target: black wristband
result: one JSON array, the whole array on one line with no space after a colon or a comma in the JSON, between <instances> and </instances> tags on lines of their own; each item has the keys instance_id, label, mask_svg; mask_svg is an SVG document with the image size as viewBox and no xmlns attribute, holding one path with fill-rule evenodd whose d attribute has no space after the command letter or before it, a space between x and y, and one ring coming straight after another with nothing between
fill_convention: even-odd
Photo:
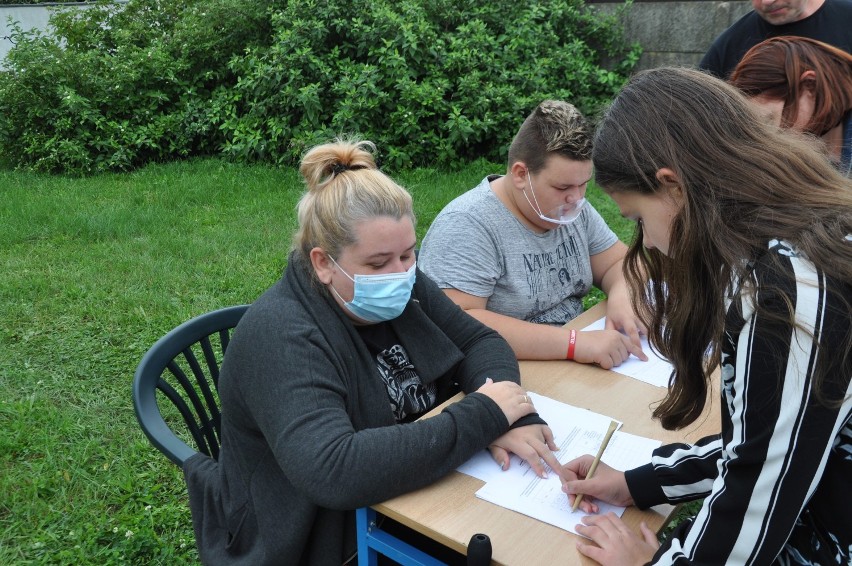
<instances>
[{"instance_id":1,"label":"black wristband","mask_svg":"<svg viewBox=\"0 0 852 566\"><path fill-rule=\"evenodd\" d=\"M547 425L546 421L543 420L538 414L534 412L522 417L509 427L509 430L525 426L537 424L542 425Z\"/></svg>"}]
</instances>

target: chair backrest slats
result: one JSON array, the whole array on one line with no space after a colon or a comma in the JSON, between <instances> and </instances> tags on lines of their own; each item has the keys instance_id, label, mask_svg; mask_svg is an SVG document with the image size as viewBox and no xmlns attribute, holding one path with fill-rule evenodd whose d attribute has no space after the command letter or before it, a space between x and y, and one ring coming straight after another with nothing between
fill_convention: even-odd
<instances>
[{"instance_id":1,"label":"chair backrest slats","mask_svg":"<svg viewBox=\"0 0 852 566\"><path fill-rule=\"evenodd\" d=\"M223 359L230 341L230 336L233 329L220 329L219 334L222 355ZM214 372L211 368L211 374L215 387L218 389L219 371L218 366Z\"/></svg>"},{"instance_id":2,"label":"chair backrest slats","mask_svg":"<svg viewBox=\"0 0 852 566\"><path fill-rule=\"evenodd\" d=\"M182 388L194 411L193 418L196 425L203 433L209 445L217 444L218 440L214 434L213 428L214 424L205 404L202 400L198 390L198 385L204 382L204 374L200 372L200 367L191 350L187 349L182 354L192 368L195 379L194 383L174 360L168 364L168 368Z\"/></svg>"},{"instance_id":3,"label":"chair backrest slats","mask_svg":"<svg viewBox=\"0 0 852 566\"><path fill-rule=\"evenodd\" d=\"M191 436L199 451L209 456L213 456L212 451L212 447L208 440L207 436L197 422L193 411L189 406L181 395L167 382L161 381L158 388L168 400L172 402L181 415L185 422L187 429Z\"/></svg>"},{"instance_id":4,"label":"chair backrest slats","mask_svg":"<svg viewBox=\"0 0 852 566\"><path fill-rule=\"evenodd\" d=\"M220 366L230 341L231 332L247 309L248 304L221 309L198 316L173 329L154 344L141 360L133 379L133 402L138 421L151 443L179 467L190 457L199 451L218 459L221 439L221 414L218 404L218 386ZM172 414L176 420L175 409L179 414L196 448L191 447L177 436L163 417L159 403L168 401L174 408ZM196 354L199 350L203 356L203 363Z\"/></svg>"},{"instance_id":5,"label":"chair backrest slats","mask_svg":"<svg viewBox=\"0 0 852 566\"><path fill-rule=\"evenodd\" d=\"M214 351L209 337L204 337L199 342L201 346L213 386L218 391L219 362ZM209 383L205 380L199 381L199 386L205 398L215 430L218 431L220 427L221 417L217 400L214 396ZM228 333L228 330L223 330L218 334ZM224 359L224 350L222 356Z\"/></svg>"}]
</instances>

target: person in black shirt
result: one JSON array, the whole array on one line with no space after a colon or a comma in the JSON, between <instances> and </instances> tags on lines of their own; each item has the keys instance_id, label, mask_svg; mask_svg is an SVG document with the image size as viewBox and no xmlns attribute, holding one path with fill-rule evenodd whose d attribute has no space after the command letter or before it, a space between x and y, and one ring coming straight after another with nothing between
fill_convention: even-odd
<instances>
[{"instance_id":1,"label":"person in black shirt","mask_svg":"<svg viewBox=\"0 0 852 566\"><path fill-rule=\"evenodd\" d=\"M699 64L699 68L725 80L748 50L767 38L779 36L797 36L811 38L834 46L852 54L852 0L751 0L754 10L745 15L717 37Z\"/></svg>"}]
</instances>

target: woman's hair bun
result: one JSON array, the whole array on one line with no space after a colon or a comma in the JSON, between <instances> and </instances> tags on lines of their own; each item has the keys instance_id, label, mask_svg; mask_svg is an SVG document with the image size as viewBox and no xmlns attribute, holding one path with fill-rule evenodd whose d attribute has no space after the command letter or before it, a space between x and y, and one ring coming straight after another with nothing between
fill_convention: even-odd
<instances>
[{"instance_id":1,"label":"woman's hair bun","mask_svg":"<svg viewBox=\"0 0 852 566\"><path fill-rule=\"evenodd\" d=\"M377 169L373 155L376 149L372 142L337 138L334 142L314 147L304 157L300 166L300 172L310 190L321 188L333 181L336 177L349 171L355 171L363 169Z\"/></svg>"}]
</instances>

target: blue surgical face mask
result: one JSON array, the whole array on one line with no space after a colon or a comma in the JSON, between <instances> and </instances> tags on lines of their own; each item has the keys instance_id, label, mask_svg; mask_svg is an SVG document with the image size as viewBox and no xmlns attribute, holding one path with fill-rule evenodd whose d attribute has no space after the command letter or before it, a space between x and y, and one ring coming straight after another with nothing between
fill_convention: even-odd
<instances>
[{"instance_id":1,"label":"blue surgical face mask","mask_svg":"<svg viewBox=\"0 0 852 566\"><path fill-rule=\"evenodd\" d=\"M332 285L333 291L349 311L357 317L368 322L380 322L394 319L402 313L410 298L416 278L416 262L405 272L368 275L357 274L353 277L348 274L330 255L329 257L342 272L354 282L354 293L352 301L346 302Z\"/></svg>"}]
</instances>

